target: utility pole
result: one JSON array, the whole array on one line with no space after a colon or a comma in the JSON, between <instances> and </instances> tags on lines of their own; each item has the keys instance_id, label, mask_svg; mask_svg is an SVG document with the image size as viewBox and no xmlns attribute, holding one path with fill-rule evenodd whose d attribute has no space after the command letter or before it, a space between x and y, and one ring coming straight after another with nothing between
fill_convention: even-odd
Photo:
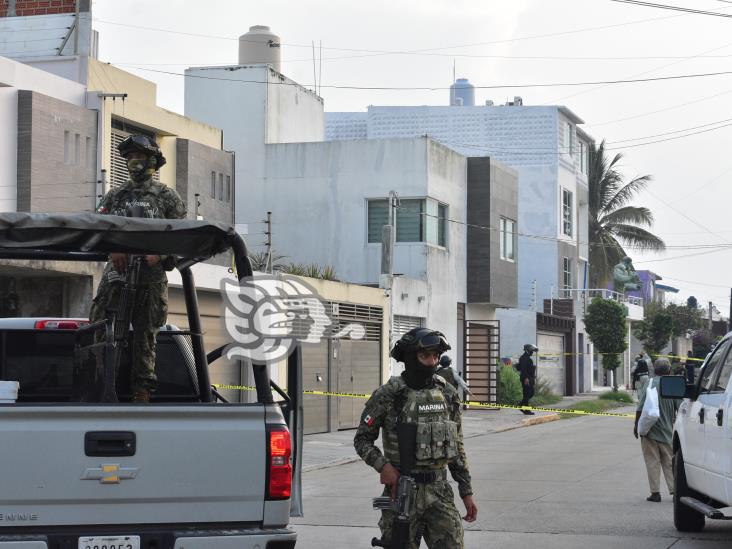
<instances>
[{"instance_id":1,"label":"utility pole","mask_svg":"<svg viewBox=\"0 0 732 549\"><path fill-rule=\"evenodd\" d=\"M708 303L708 329L711 333L713 326L713 304L710 300Z\"/></svg>"},{"instance_id":2,"label":"utility pole","mask_svg":"<svg viewBox=\"0 0 732 549\"><path fill-rule=\"evenodd\" d=\"M398 201L398 194L393 190L389 192L387 204L388 216L387 224L382 226L382 240L381 273L379 283L380 288L384 289L385 293L389 298L389 316L390 320L389 331L389 340L391 345L394 336L393 291L393 266L395 235L395 211ZM394 365L392 361L389 366L393 369ZM392 376L395 372L392 369Z\"/></svg>"},{"instance_id":3,"label":"utility pole","mask_svg":"<svg viewBox=\"0 0 732 549\"><path fill-rule=\"evenodd\" d=\"M272 274L273 273L272 256L272 212L268 210L267 214L267 218L264 222L266 223L267 227L265 233L267 236L267 240L266 244L267 250L267 263L265 268L265 272Z\"/></svg>"}]
</instances>

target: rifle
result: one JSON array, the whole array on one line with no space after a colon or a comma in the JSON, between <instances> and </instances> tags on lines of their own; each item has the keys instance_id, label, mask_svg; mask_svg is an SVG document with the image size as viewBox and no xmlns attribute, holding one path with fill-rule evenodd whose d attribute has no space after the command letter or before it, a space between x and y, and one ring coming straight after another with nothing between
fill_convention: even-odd
<instances>
[{"instance_id":1,"label":"rifle","mask_svg":"<svg viewBox=\"0 0 732 549\"><path fill-rule=\"evenodd\" d=\"M125 274L110 283L120 285L118 301L115 308L109 308L107 313L106 336L107 343L104 358L103 383L103 390L101 402L118 402L116 391L116 379L123 352L128 346L129 328L134 312L140 272L144 256L130 256Z\"/></svg>"},{"instance_id":2,"label":"rifle","mask_svg":"<svg viewBox=\"0 0 732 549\"><path fill-rule=\"evenodd\" d=\"M383 539L373 538L371 542L371 546L389 549L408 549L410 545L410 518L414 511L416 496L416 483L411 473L415 466L416 436L417 429L415 423L400 423L396 426L399 444L400 468L400 473L397 490L397 494L395 500L388 496L373 498L373 509L394 511L397 515L393 523L391 541L387 543Z\"/></svg>"}]
</instances>

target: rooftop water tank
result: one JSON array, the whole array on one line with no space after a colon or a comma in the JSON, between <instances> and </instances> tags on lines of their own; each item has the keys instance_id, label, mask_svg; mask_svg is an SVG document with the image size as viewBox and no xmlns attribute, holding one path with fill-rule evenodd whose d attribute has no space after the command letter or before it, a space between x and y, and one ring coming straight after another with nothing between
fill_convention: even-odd
<instances>
[{"instance_id":1,"label":"rooftop water tank","mask_svg":"<svg viewBox=\"0 0 732 549\"><path fill-rule=\"evenodd\" d=\"M465 78L458 78L450 87L450 106L475 106L475 90L473 85Z\"/></svg>"},{"instance_id":2,"label":"rooftop water tank","mask_svg":"<svg viewBox=\"0 0 732 549\"><path fill-rule=\"evenodd\" d=\"M251 26L248 32L239 38L239 65L256 64L270 64L277 72L281 72L281 60L280 37L271 32L268 26L259 25Z\"/></svg>"}]
</instances>

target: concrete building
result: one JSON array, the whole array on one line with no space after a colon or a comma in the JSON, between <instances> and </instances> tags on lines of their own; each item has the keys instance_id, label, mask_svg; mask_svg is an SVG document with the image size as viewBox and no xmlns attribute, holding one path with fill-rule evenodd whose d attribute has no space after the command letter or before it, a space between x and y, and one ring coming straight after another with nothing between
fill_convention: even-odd
<instances>
[{"instance_id":1,"label":"concrete building","mask_svg":"<svg viewBox=\"0 0 732 549\"><path fill-rule=\"evenodd\" d=\"M544 299L572 298L576 304L587 283L588 237L588 197L587 178L589 145L593 140L579 128L583 121L565 106L525 106L520 97L511 102L501 106L438 106L404 107L369 106L365 113L326 113L326 138L330 140L378 139L427 135L465 156L487 156L515 169L519 175L517 228L518 238L518 307L513 310L499 310L497 317L502 323L501 355L518 358L524 343L537 343L553 355L563 357L555 367L561 371L556 391L567 394L591 388L592 361L583 359L591 354L580 317L576 315L571 324L562 323L562 330L546 329L556 323L536 316L546 314L542 307Z\"/></svg>"}]
</instances>

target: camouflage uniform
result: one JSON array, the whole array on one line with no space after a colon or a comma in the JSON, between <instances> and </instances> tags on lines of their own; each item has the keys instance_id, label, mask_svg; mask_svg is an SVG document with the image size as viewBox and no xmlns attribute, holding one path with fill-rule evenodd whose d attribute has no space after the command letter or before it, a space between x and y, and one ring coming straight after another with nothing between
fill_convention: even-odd
<instances>
[{"instance_id":1,"label":"camouflage uniform","mask_svg":"<svg viewBox=\"0 0 732 549\"><path fill-rule=\"evenodd\" d=\"M355 449L363 460L379 472L387 462L399 468L397 425L398 421L417 423L416 468L414 472L437 472L437 481L430 483L417 483L416 507L410 524L411 549L418 549L420 536L424 536L428 547L438 549L454 549L463 547L463 529L460 515L455 505L453 491L446 478L446 465L457 484L461 498L472 494L471 480L463 444L461 420L461 401L454 387L435 374L431 388L416 390L409 388L402 377L393 377L374 392L366 404L354 440ZM391 541L391 530L396 513L384 510L379 523L384 542ZM374 443L382 429L383 454ZM383 495L390 495L390 488L386 486Z\"/></svg>"},{"instance_id":2,"label":"camouflage uniform","mask_svg":"<svg viewBox=\"0 0 732 549\"><path fill-rule=\"evenodd\" d=\"M160 263L150 266L143 262L135 302L132 320L133 330L132 360L131 367L131 383L132 393L140 391L152 391L156 388L155 363L155 340L160 327L166 322L168 298L166 270L172 270L174 257L162 257ZM139 183L130 181L122 187L108 191L98 206L98 213L125 216L131 216L133 209L141 209L143 217L152 218L179 219L186 217L186 207L176 191L149 178ZM107 309L119 300L120 285L112 282L119 277L112 263L108 262L105 267L102 279L90 310L90 320L93 322L105 319Z\"/></svg>"}]
</instances>

